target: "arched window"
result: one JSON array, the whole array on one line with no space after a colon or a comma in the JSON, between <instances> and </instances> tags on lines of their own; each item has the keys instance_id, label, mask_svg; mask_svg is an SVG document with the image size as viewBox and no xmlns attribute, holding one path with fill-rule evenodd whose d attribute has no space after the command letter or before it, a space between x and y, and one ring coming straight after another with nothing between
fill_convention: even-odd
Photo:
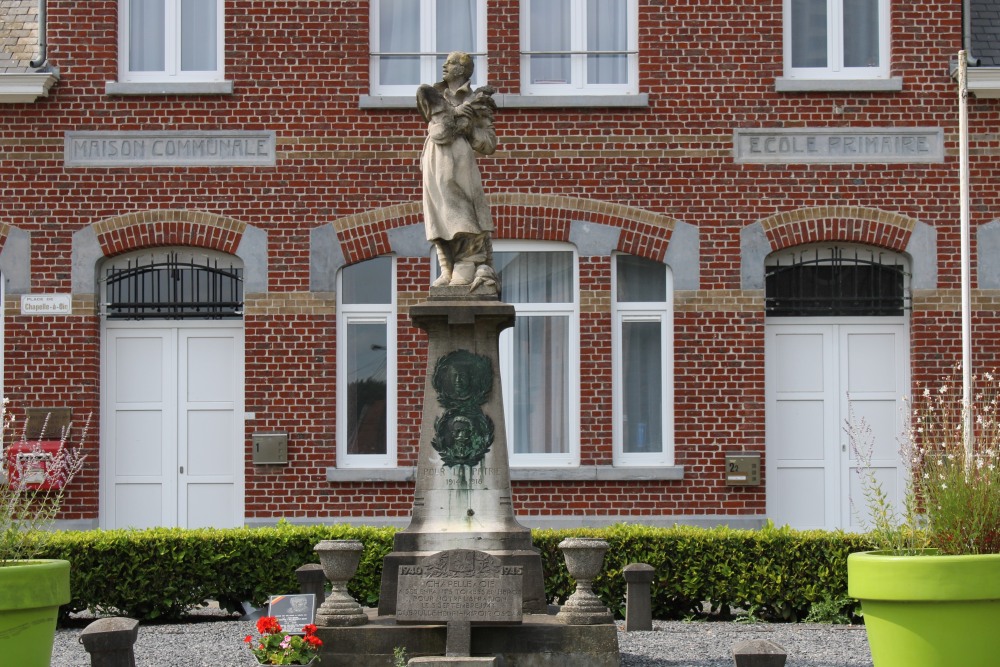
<instances>
[{"instance_id":1,"label":"arched window","mask_svg":"<svg viewBox=\"0 0 1000 667\"><path fill-rule=\"evenodd\" d=\"M147 250L111 258L99 271L103 293L102 312L108 319L228 319L243 317L243 268L240 259L221 253L202 249Z\"/></svg>"},{"instance_id":2,"label":"arched window","mask_svg":"<svg viewBox=\"0 0 1000 667\"><path fill-rule=\"evenodd\" d=\"M821 246L817 245L793 249L772 255L766 262L765 283L765 312L767 316L780 317L853 316L902 316L908 305L908 275L904 258L891 251L847 245Z\"/></svg>"}]
</instances>

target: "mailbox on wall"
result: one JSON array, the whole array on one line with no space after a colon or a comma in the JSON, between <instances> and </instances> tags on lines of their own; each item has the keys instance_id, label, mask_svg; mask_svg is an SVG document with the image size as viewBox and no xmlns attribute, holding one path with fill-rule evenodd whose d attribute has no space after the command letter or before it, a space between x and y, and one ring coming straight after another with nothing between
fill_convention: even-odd
<instances>
[{"instance_id":1,"label":"mailbox on wall","mask_svg":"<svg viewBox=\"0 0 1000 667\"><path fill-rule=\"evenodd\" d=\"M288 433L253 433L252 438L252 459L254 464L286 465L288 461L287 449L288 439Z\"/></svg>"},{"instance_id":2,"label":"mailbox on wall","mask_svg":"<svg viewBox=\"0 0 1000 667\"><path fill-rule=\"evenodd\" d=\"M739 455L726 455L726 486L752 486L760 484L760 454L741 454Z\"/></svg>"},{"instance_id":3,"label":"mailbox on wall","mask_svg":"<svg viewBox=\"0 0 1000 667\"><path fill-rule=\"evenodd\" d=\"M22 483L26 489L40 490L59 489L65 484L65 473L51 469L58 461L61 465L61 459L57 455L63 443L56 441L15 442L8 448L6 463L8 483L12 486Z\"/></svg>"}]
</instances>

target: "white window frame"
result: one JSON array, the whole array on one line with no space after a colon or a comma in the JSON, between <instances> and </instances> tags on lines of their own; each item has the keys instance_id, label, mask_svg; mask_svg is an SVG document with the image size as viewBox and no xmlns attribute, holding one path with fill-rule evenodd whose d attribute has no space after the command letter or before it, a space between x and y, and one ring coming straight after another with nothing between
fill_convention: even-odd
<instances>
[{"instance_id":1,"label":"white window frame","mask_svg":"<svg viewBox=\"0 0 1000 667\"><path fill-rule=\"evenodd\" d=\"M567 83L531 83L531 57L533 49L530 42L531 28L530 4L528 0L521 0L520 18L521 22L521 93L525 95L569 95L588 94L609 95L638 95L638 0L619 0L627 4L628 21L627 36L627 81L623 84L586 84L588 51L586 41L586 0L571 0L571 81Z\"/></svg>"},{"instance_id":2,"label":"white window frame","mask_svg":"<svg viewBox=\"0 0 1000 667\"><path fill-rule=\"evenodd\" d=\"M793 26L792 21L792 0L783 0L784 32L783 54L784 62L784 75L787 79L828 80L888 79L890 75L890 0L878 0L879 34L878 48L880 65L876 67L844 67L843 36L843 0L827 0L827 67L817 68L793 68L792 63Z\"/></svg>"},{"instance_id":3,"label":"white window frame","mask_svg":"<svg viewBox=\"0 0 1000 667\"><path fill-rule=\"evenodd\" d=\"M119 0L119 22L118 26L119 44L119 81L128 83L159 82L222 82L225 76L225 0L220 0L216 3L218 32L217 37L216 69L211 71L184 71L180 70L181 56L181 21L180 12L181 0L165 0L165 54L163 71L130 71L129 53L130 35L130 0Z\"/></svg>"},{"instance_id":4,"label":"white window frame","mask_svg":"<svg viewBox=\"0 0 1000 667\"><path fill-rule=\"evenodd\" d=\"M383 53L379 28L382 5L381 0L371 0L370 11L370 28L369 32L371 49L370 66L370 86L372 95L391 96L413 96L421 83L429 84L442 80L442 72L438 61L449 54L436 52L436 0L419 0L421 4L420 15L420 81L410 84L383 85L380 81L380 66L379 58ZM475 40L475 51L469 54L474 57L474 71L472 87L481 86L488 78L486 53L487 49L487 39L486 0L475 0L477 20Z\"/></svg>"},{"instance_id":5,"label":"white window frame","mask_svg":"<svg viewBox=\"0 0 1000 667\"><path fill-rule=\"evenodd\" d=\"M612 257L612 349L613 377L612 381L613 403L613 462L615 466L674 466L674 436L673 317L673 283L672 272L669 266L665 267L666 302L620 302L617 297L618 291L618 265L617 258L622 253L614 253ZM626 322L659 322L661 326L661 367L663 447L661 452L637 453L624 451L624 373L623 327Z\"/></svg>"},{"instance_id":6,"label":"white window frame","mask_svg":"<svg viewBox=\"0 0 1000 667\"><path fill-rule=\"evenodd\" d=\"M338 296L337 313L337 341L346 341L347 326L351 324L383 324L386 328L386 452L382 454L349 454L347 450L348 445L347 384L347 345L337 344L337 425L336 429L337 449L337 468L392 468L397 466L397 407L398 403L397 362L397 265L396 257L391 257L391 271L390 304L347 304ZM343 268L337 274L337 295L343 294Z\"/></svg>"},{"instance_id":7,"label":"white window frame","mask_svg":"<svg viewBox=\"0 0 1000 667\"><path fill-rule=\"evenodd\" d=\"M510 328L500 333L499 348L500 367L509 456L509 462L512 467L561 467L578 466L580 461L580 342L579 273L579 258L576 248L569 244L555 242L513 241L498 240L493 242L495 252L572 252L573 270L571 292L574 301L563 303L513 303L517 317L557 316L567 318L568 322L568 407L569 420L568 429L568 451L561 453L515 453L511 389L513 349L513 336Z\"/></svg>"}]
</instances>

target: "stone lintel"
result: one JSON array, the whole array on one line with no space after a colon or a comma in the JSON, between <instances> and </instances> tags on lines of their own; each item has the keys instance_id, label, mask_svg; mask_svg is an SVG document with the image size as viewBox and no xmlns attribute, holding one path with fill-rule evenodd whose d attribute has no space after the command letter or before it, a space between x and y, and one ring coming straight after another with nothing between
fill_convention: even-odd
<instances>
[{"instance_id":1,"label":"stone lintel","mask_svg":"<svg viewBox=\"0 0 1000 667\"><path fill-rule=\"evenodd\" d=\"M440 301L428 301L410 307L410 316L416 326L424 328L426 323L434 319L445 319L449 325L465 325L474 324L479 318L502 318L502 329L513 325L515 317L515 311L514 306L498 301L473 300L467 301Z\"/></svg>"}]
</instances>

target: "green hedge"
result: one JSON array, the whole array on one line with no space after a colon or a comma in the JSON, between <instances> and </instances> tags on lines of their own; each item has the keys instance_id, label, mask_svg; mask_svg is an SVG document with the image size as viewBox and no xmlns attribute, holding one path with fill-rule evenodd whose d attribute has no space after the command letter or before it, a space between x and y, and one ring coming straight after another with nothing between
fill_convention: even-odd
<instances>
[{"instance_id":1,"label":"green hedge","mask_svg":"<svg viewBox=\"0 0 1000 667\"><path fill-rule=\"evenodd\" d=\"M652 586L652 612L656 619L681 619L703 616L706 603L715 613L725 615L734 608L751 610L757 619L772 621L803 621L815 602L847 599L846 559L849 553L874 548L867 536L840 532L798 531L770 526L758 531L680 527L666 529L632 525L618 525L599 530L536 531L533 535L535 545L542 550L547 592L550 600L563 601L574 590L557 546L562 539L572 535L601 537L609 542L603 574L594 581L594 589L618 616L623 616L625 587L622 569L630 563L647 563L657 570Z\"/></svg>"},{"instance_id":2,"label":"green hedge","mask_svg":"<svg viewBox=\"0 0 1000 667\"><path fill-rule=\"evenodd\" d=\"M235 609L242 600L261 606L270 595L298 591L295 569L306 563L319 562L312 548L323 539L360 539L366 546L359 569L348 590L365 604L376 604L383 556L391 550L393 529L337 525L302 527L284 525L273 528L245 529L167 529L60 532L40 557L61 558L71 561L71 602L61 610L64 615L86 609L118 614L142 620L177 620L190 608L209 600L218 600L224 608Z\"/></svg>"},{"instance_id":3,"label":"green hedge","mask_svg":"<svg viewBox=\"0 0 1000 667\"><path fill-rule=\"evenodd\" d=\"M66 532L57 534L43 556L70 560L73 600L63 608L63 615L87 609L145 620L178 620L188 609L212 598L231 610L242 600L261 606L270 595L298 590L294 571L303 564L318 561L312 547L322 539L358 539L366 545L361 564L348 590L367 607L377 605L383 557L391 550L394 529L339 525L302 527L283 524L273 528L180 530L169 529ZM679 527L665 529L623 524L601 529L533 530L533 541L541 552L549 601L562 602L574 589L557 544L568 536L598 536L610 542L603 573L595 582L595 590L616 614L622 615L625 590L622 568L629 563L648 563L657 569L652 589L654 618L667 619L687 618L703 613L703 602L722 615L732 608L749 609L762 620L802 620L814 602L846 599L846 558L849 553L872 548L867 536L834 532L802 532L770 527L757 531Z\"/></svg>"}]
</instances>

